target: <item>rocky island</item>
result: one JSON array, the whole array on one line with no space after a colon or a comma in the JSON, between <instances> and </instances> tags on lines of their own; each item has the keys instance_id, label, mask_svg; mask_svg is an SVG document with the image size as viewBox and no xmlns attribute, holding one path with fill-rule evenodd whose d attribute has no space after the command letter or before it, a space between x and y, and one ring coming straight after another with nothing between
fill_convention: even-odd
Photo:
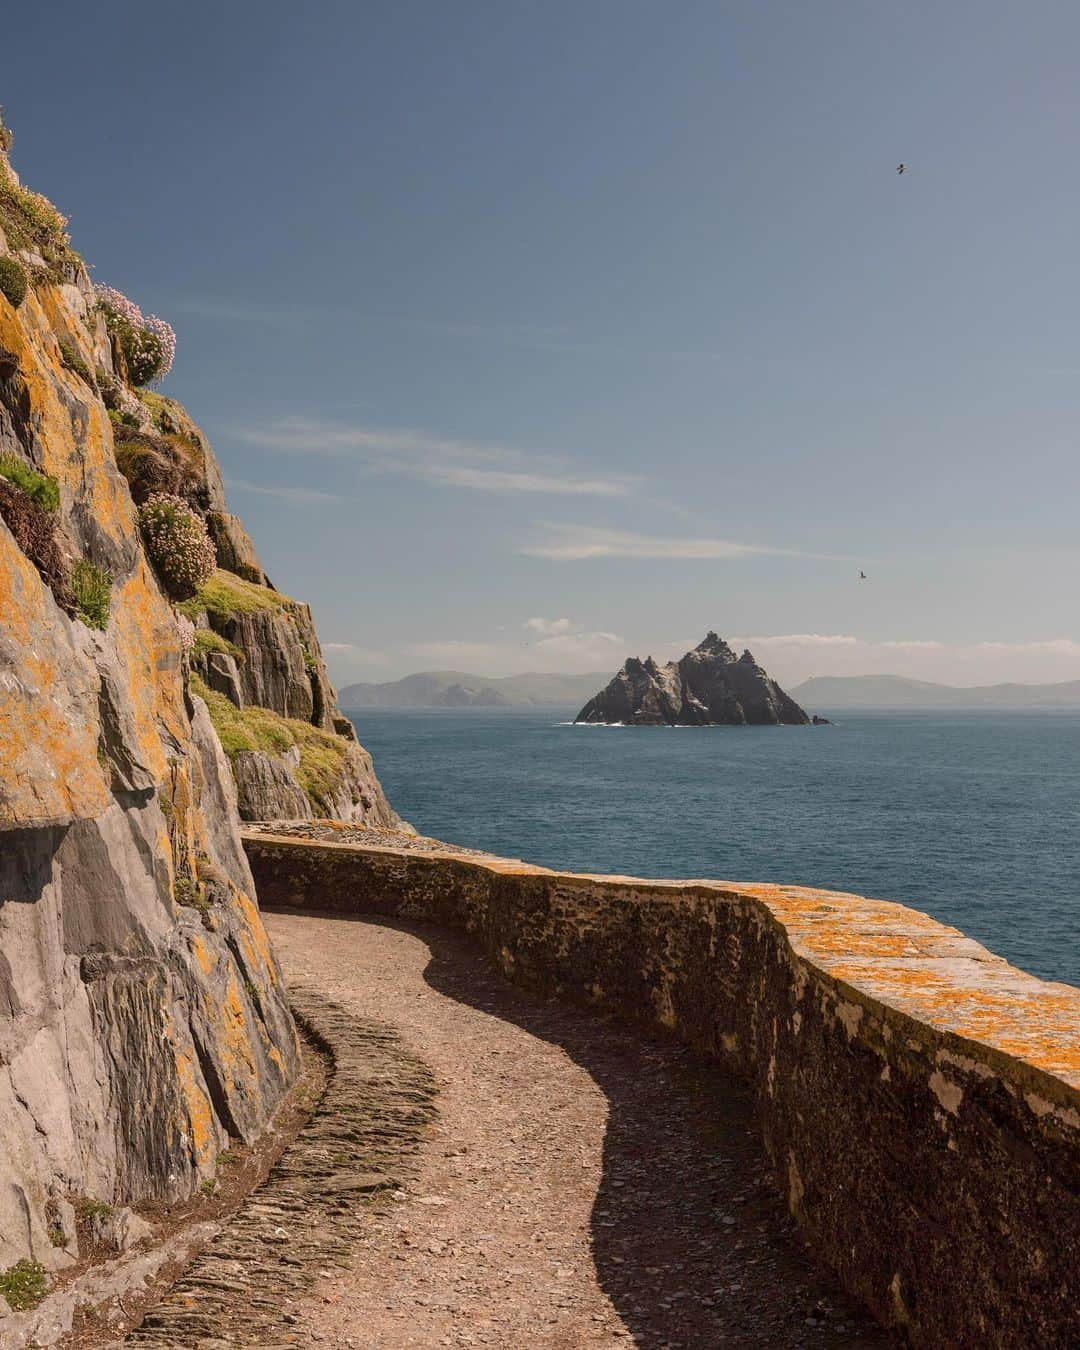
<instances>
[{"instance_id":1,"label":"rocky island","mask_svg":"<svg viewBox=\"0 0 1080 1350\"><path fill-rule=\"evenodd\" d=\"M661 667L652 659L629 658L605 689L588 702L574 721L581 723L650 726L775 725L805 725L811 721L806 712L772 680L747 649L739 658L730 646L711 630L698 646L684 656Z\"/></svg>"}]
</instances>

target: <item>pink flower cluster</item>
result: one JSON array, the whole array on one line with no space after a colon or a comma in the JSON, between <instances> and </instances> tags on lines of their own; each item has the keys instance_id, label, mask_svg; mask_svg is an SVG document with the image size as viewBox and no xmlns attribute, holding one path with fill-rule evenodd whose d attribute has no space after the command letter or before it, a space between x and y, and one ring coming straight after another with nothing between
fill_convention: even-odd
<instances>
[{"instance_id":1,"label":"pink flower cluster","mask_svg":"<svg viewBox=\"0 0 1080 1350\"><path fill-rule=\"evenodd\" d=\"M101 283L95 283L94 287L98 302L107 315L111 314L134 330L134 340L138 348L140 334L147 333L160 348L162 354L152 382L157 383L169 373L174 362L176 347L176 336L171 324L153 314L145 316L137 305L116 289Z\"/></svg>"},{"instance_id":2,"label":"pink flower cluster","mask_svg":"<svg viewBox=\"0 0 1080 1350\"><path fill-rule=\"evenodd\" d=\"M216 568L216 553L203 519L182 499L172 494L154 493L139 509L138 518L146 551L169 595L176 600L191 597Z\"/></svg>"},{"instance_id":3,"label":"pink flower cluster","mask_svg":"<svg viewBox=\"0 0 1080 1350\"><path fill-rule=\"evenodd\" d=\"M196 636L196 629L194 623L184 614L176 613L175 617L179 636L179 642L182 653L190 653L194 648Z\"/></svg>"}]
</instances>

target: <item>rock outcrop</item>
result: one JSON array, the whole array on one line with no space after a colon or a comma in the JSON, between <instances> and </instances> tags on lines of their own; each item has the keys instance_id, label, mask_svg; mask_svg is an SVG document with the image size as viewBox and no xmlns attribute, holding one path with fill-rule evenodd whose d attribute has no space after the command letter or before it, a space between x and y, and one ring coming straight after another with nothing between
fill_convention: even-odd
<instances>
[{"instance_id":1,"label":"rock outcrop","mask_svg":"<svg viewBox=\"0 0 1080 1350\"><path fill-rule=\"evenodd\" d=\"M250 1140L266 1127L299 1069L298 1040L240 843L237 789L228 763L243 751L247 715L265 738L253 748L292 777L278 796L261 788L268 812L393 820L366 754L339 723L309 611L270 589L251 542L226 507L220 472L208 443L177 403L129 385L122 355L105 329L90 282L51 205L23 189L6 160L7 134L0 126L0 558L0 1271L27 1257L53 1269L72 1260L71 1245L55 1246L56 1216L81 1198L116 1205L188 1196L209 1177L230 1138ZM273 602L270 622L229 615L227 599L189 601L198 631L166 598L141 543L136 505L162 489L183 497L210 525L220 564L217 593L235 584Z\"/></svg>"},{"instance_id":2,"label":"rock outcrop","mask_svg":"<svg viewBox=\"0 0 1080 1350\"><path fill-rule=\"evenodd\" d=\"M629 658L607 687L586 704L575 720L579 722L604 724L705 726L716 725L807 725L810 717L767 674L747 650L740 657L713 631L679 661L660 666L652 659Z\"/></svg>"}]
</instances>

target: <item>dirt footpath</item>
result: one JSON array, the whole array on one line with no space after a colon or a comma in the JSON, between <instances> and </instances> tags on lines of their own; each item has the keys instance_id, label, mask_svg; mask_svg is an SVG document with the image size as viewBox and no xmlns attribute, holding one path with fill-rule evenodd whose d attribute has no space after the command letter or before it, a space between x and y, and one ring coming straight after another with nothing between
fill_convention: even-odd
<instances>
[{"instance_id":1,"label":"dirt footpath","mask_svg":"<svg viewBox=\"0 0 1080 1350\"><path fill-rule=\"evenodd\" d=\"M639 1346L660 1348L886 1346L890 1341L822 1279L801 1248L772 1189L745 1096L670 1041L650 1039L583 1010L523 993L503 982L462 938L431 926L270 913L265 918L288 976L312 986L355 1016L385 1020L435 1073L437 1119L421 1149L417 1177L366 1228L349 1275L327 1273L289 1319L311 1345L368 1347L459 1346L536 1347Z\"/></svg>"}]
</instances>

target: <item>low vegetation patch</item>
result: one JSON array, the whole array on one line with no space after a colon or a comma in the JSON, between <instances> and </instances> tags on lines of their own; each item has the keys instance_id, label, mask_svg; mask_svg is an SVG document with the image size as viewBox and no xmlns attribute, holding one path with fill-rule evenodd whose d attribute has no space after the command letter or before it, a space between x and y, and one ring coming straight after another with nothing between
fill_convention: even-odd
<instances>
[{"instance_id":1,"label":"low vegetation patch","mask_svg":"<svg viewBox=\"0 0 1080 1350\"><path fill-rule=\"evenodd\" d=\"M0 291L14 308L18 308L25 298L28 285L26 271L16 259L8 257L0 257Z\"/></svg>"},{"instance_id":2,"label":"low vegetation patch","mask_svg":"<svg viewBox=\"0 0 1080 1350\"><path fill-rule=\"evenodd\" d=\"M69 615L75 615L77 608L64 555L56 535L57 519L55 510L44 509L28 492L0 473L0 514L19 547L33 565L44 582L49 586L58 605Z\"/></svg>"},{"instance_id":3,"label":"low vegetation patch","mask_svg":"<svg viewBox=\"0 0 1080 1350\"><path fill-rule=\"evenodd\" d=\"M107 629L113 579L111 573L96 566L86 559L79 559L74 563L71 573L71 585L79 618L90 627L102 630Z\"/></svg>"},{"instance_id":4,"label":"low vegetation patch","mask_svg":"<svg viewBox=\"0 0 1080 1350\"><path fill-rule=\"evenodd\" d=\"M48 512L55 512L59 506L59 488L57 480L36 470L17 456L9 453L0 454L0 476L6 479L20 489L41 509Z\"/></svg>"},{"instance_id":5,"label":"low vegetation patch","mask_svg":"<svg viewBox=\"0 0 1080 1350\"><path fill-rule=\"evenodd\" d=\"M48 199L18 183L6 162L0 158L0 223L9 247L16 250L28 250L39 255L45 263L43 280L58 281L65 279L80 261L78 254L72 249L66 229L67 220Z\"/></svg>"},{"instance_id":6,"label":"low vegetation patch","mask_svg":"<svg viewBox=\"0 0 1080 1350\"><path fill-rule=\"evenodd\" d=\"M192 653L196 658L211 652L215 652L231 656L238 662L244 661L244 654L241 649L234 644L210 629L196 629L192 647Z\"/></svg>"},{"instance_id":7,"label":"low vegetation patch","mask_svg":"<svg viewBox=\"0 0 1080 1350\"><path fill-rule=\"evenodd\" d=\"M194 621L203 612L212 620L225 621L234 614L254 612L269 609L291 609L293 601L278 592L239 577L218 568L198 589L192 598L178 607Z\"/></svg>"},{"instance_id":8,"label":"low vegetation patch","mask_svg":"<svg viewBox=\"0 0 1080 1350\"><path fill-rule=\"evenodd\" d=\"M344 739L299 720L286 718L267 709L253 706L239 709L226 697L210 689L196 677L192 677L191 690L206 701L214 725L226 754L231 758L243 752L264 752L280 757L296 746L301 762L293 771L296 780L315 805L328 815L332 813L332 802L343 781L348 745Z\"/></svg>"},{"instance_id":9,"label":"low vegetation patch","mask_svg":"<svg viewBox=\"0 0 1080 1350\"><path fill-rule=\"evenodd\" d=\"M82 1196L75 1201L75 1208L79 1220L87 1224L107 1219L113 1215L113 1206L107 1203L88 1196Z\"/></svg>"},{"instance_id":10,"label":"low vegetation patch","mask_svg":"<svg viewBox=\"0 0 1080 1350\"><path fill-rule=\"evenodd\" d=\"M72 344L60 340L59 346L62 366L78 375L96 394L97 390L97 384L94 374L87 363Z\"/></svg>"},{"instance_id":11,"label":"low vegetation patch","mask_svg":"<svg viewBox=\"0 0 1080 1350\"><path fill-rule=\"evenodd\" d=\"M168 594L173 598L181 601L194 596L215 571L216 557L204 520L179 497L165 493L154 493L139 509L139 521L145 548ZM193 619L194 615L184 608L183 613Z\"/></svg>"},{"instance_id":12,"label":"low vegetation patch","mask_svg":"<svg viewBox=\"0 0 1080 1350\"><path fill-rule=\"evenodd\" d=\"M0 1293L14 1311L25 1311L36 1307L44 1297L47 1291L47 1280L44 1268L40 1262L24 1259L0 1273Z\"/></svg>"},{"instance_id":13,"label":"low vegetation patch","mask_svg":"<svg viewBox=\"0 0 1080 1350\"><path fill-rule=\"evenodd\" d=\"M176 903L182 906L196 909L204 915L209 911L210 901L204 889L196 880L189 876L178 876L174 879L173 892Z\"/></svg>"},{"instance_id":14,"label":"low vegetation patch","mask_svg":"<svg viewBox=\"0 0 1080 1350\"><path fill-rule=\"evenodd\" d=\"M171 325L154 315L144 315L139 307L120 292L98 282L95 286L99 309L103 316L110 335L122 355L128 379L135 386L144 386L164 378L171 369L175 355L176 338Z\"/></svg>"},{"instance_id":15,"label":"low vegetation patch","mask_svg":"<svg viewBox=\"0 0 1080 1350\"><path fill-rule=\"evenodd\" d=\"M117 413L114 423L114 441L116 464L128 483L133 499L137 505L142 505L154 494L161 493L189 500L200 491L200 467L193 461L189 447L178 437L165 437L139 430L136 420L124 421L130 414Z\"/></svg>"}]
</instances>

